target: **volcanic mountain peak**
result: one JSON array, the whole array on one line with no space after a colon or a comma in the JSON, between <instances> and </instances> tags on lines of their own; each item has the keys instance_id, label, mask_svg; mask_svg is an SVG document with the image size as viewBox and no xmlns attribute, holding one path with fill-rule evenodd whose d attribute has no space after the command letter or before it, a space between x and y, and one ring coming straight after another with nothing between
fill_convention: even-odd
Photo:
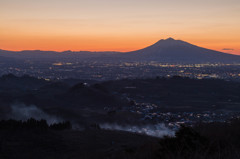
<instances>
[{"instance_id":1,"label":"volcanic mountain peak","mask_svg":"<svg viewBox=\"0 0 240 159\"><path fill-rule=\"evenodd\" d=\"M163 39L162 39L158 41L152 45L149 46L140 50L134 51L137 52L138 52L150 54L157 54L155 53L170 51L171 55L173 53L179 52L176 50L180 50L193 47L198 47L188 43L181 40L176 40L170 37L171 38Z\"/></svg>"},{"instance_id":2,"label":"volcanic mountain peak","mask_svg":"<svg viewBox=\"0 0 240 159\"><path fill-rule=\"evenodd\" d=\"M131 56L135 58L135 60L137 56L138 60L151 61L155 61L173 63L171 62L186 63L217 63L215 62L228 63L239 62L240 60L240 56L233 55L216 51L208 49L203 48L181 40L176 40L172 38L167 38L169 39L164 39L160 40L154 44L143 49L131 52Z\"/></svg>"},{"instance_id":3,"label":"volcanic mountain peak","mask_svg":"<svg viewBox=\"0 0 240 159\"><path fill-rule=\"evenodd\" d=\"M163 39L159 40L159 41L152 45L150 46L157 46L166 47L180 45L192 45L192 44L185 42L181 40L177 40L170 37L171 38Z\"/></svg>"},{"instance_id":4,"label":"volcanic mountain peak","mask_svg":"<svg viewBox=\"0 0 240 159\"><path fill-rule=\"evenodd\" d=\"M170 37L166 39L162 39L158 41L176 41L174 38Z\"/></svg>"}]
</instances>

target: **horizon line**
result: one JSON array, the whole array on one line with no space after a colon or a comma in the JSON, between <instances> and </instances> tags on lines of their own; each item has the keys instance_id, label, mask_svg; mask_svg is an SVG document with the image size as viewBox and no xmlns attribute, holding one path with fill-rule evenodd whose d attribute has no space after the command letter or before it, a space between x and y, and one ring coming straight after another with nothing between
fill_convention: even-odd
<instances>
[{"instance_id":1,"label":"horizon line","mask_svg":"<svg viewBox=\"0 0 240 159\"><path fill-rule=\"evenodd\" d=\"M195 46L210 50L219 52L227 54L235 55L240 56L240 54L225 52L227 50L223 49L221 50L223 51L220 51L213 49L206 48L202 46L199 46L195 44L190 43L186 41L184 41L180 39L175 39L171 37L169 37L165 39L161 39L152 44L146 46L139 49L136 49L128 51L117 51L111 50L107 51L101 50L103 51L98 50L100 51L94 50L95 51L83 50L73 50L69 49L60 51L54 50L50 50L34 49L27 49L19 50L15 50L1 49L0 47L0 52L1 50L3 51L16 52L33 51L50 52L62 53L65 52L82 52L99 53L127 53L136 51L146 48L155 44L161 41L172 40L176 41L180 41L188 43L192 45L196 45Z\"/></svg>"}]
</instances>

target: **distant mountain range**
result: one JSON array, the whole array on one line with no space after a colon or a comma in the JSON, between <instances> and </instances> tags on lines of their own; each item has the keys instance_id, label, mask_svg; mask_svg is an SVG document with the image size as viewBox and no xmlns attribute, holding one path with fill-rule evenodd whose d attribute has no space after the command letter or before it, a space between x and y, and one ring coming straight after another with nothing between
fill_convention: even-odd
<instances>
[{"instance_id":1,"label":"distant mountain range","mask_svg":"<svg viewBox=\"0 0 240 159\"><path fill-rule=\"evenodd\" d=\"M200 47L191 44L180 40L174 40L173 38L164 39L160 40L156 43L146 48L135 51L125 53L117 52L94 52L82 51L78 52L66 51L62 52L46 51L35 50L31 51L21 51L17 52L13 51L0 50L0 59L2 62L1 58L10 58L28 60L40 60L45 59L43 60L62 61L80 61L84 60L105 61L113 62L120 61L126 61L130 62L143 61L148 62L153 61L167 63L240 63L240 56L236 55L229 54Z\"/></svg>"}]
</instances>

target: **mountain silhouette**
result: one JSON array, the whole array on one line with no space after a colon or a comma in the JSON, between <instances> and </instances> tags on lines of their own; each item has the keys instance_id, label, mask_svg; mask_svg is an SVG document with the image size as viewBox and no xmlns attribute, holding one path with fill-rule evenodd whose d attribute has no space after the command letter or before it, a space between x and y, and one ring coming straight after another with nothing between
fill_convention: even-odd
<instances>
[{"instance_id":1,"label":"mountain silhouette","mask_svg":"<svg viewBox=\"0 0 240 159\"><path fill-rule=\"evenodd\" d=\"M133 57L137 57L139 61L140 60L153 61L165 62L169 62L190 63L208 63L206 62L214 63L218 62L227 63L240 62L240 56L224 53L200 47L197 46L181 40L176 40L172 38L167 38L169 39L163 39L150 46L143 49L131 52L130 52L128 56Z\"/></svg>"},{"instance_id":2,"label":"mountain silhouette","mask_svg":"<svg viewBox=\"0 0 240 159\"><path fill-rule=\"evenodd\" d=\"M240 56L221 52L208 49L197 46L181 40L176 40L172 38L163 39L148 47L138 50L130 52L125 53L117 52L97 52L81 51L77 52L67 51L62 52L46 51L35 50L31 51L26 51L14 52L12 51L0 50L0 56L5 57L17 59L30 60L39 60L60 61L64 62L65 61L79 61L83 60L102 61L116 62L123 61L133 62L142 61L148 62L152 61L170 63L240 63Z\"/></svg>"}]
</instances>

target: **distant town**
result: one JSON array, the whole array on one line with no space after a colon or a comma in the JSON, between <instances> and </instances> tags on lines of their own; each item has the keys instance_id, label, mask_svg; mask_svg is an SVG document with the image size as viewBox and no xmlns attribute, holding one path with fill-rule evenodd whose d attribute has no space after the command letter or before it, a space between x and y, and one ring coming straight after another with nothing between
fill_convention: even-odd
<instances>
[{"instance_id":1,"label":"distant town","mask_svg":"<svg viewBox=\"0 0 240 159\"><path fill-rule=\"evenodd\" d=\"M133 113L137 113L141 115L142 116L141 120L143 121L147 121L155 123L165 123L165 125L175 130L177 130L180 126L184 124L184 125L193 126L194 124L201 123L208 123L219 122L223 123L226 122L230 122L231 120L240 119L240 112L238 111L229 111L225 110L209 111L189 112L162 112L157 105L149 103L139 103L139 104L129 107L125 107L124 111L125 110L127 110Z\"/></svg>"},{"instance_id":2,"label":"distant town","mask_svg":"<svg viewBox=\"0 0 240 159\"><path fill-rule=\"evenodd\" d=\"M98 81L113 80L128 78L154 78L158 76L161 77L169 77L177 75L179 76L199 79L212 78L216 78L220 79L229 80L240 81L240 64L223 64L219 63L213 64L208 63L204 64L173 64L154 62L125 62L113 63L107 62L107 63L95 61L71 62L53 62L55 63L47 62L40 62L26 61L23 63L0 63L0 75L8 74L11 73L20 76L26 74L39 78L42 78L47 80L60 79L66 79L70 78L83 79L94 80Z\"/></svg>"}]
</instances>

